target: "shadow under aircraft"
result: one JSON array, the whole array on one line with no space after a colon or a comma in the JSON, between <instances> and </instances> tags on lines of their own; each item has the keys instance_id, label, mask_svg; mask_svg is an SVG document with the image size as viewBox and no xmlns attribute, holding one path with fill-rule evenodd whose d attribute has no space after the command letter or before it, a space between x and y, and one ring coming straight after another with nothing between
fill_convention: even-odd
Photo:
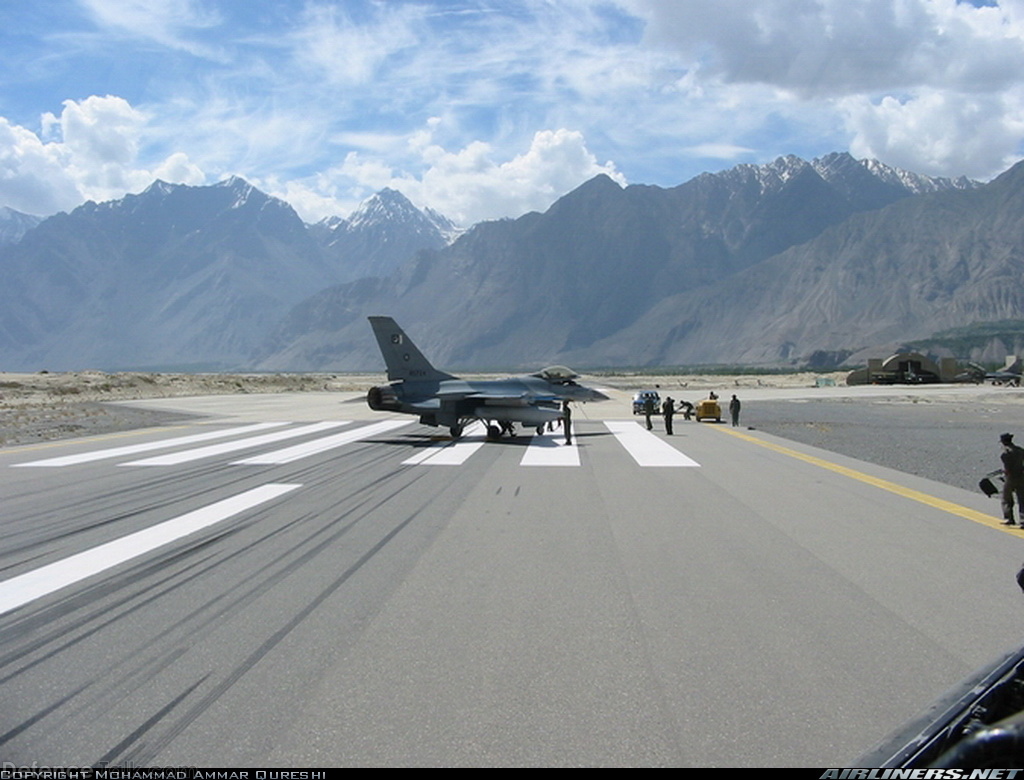
<instances>
[{"instance_id":1,"label":"shadow under aircraft","mask_svg":"<svg viewBox=\"0 0 1024 780\"><path fill-rule=\"evenodd\" d=\"M583 402L608 400L604 392L576 383L577 374L562 366L553 366L529 375L497 380L465 380L435 369L392 318L376 316L369 319L387 368L388 385L373 387L368 391L367 402L371 409L417 415L422 425L447 427L453 438L459 438L468 422L479 420L486 424L488 439L498 439L505 431L512 433L514 423L536 428L539 435L545 426L563 417L563 402Z\"/></svg>"}]
</instances>

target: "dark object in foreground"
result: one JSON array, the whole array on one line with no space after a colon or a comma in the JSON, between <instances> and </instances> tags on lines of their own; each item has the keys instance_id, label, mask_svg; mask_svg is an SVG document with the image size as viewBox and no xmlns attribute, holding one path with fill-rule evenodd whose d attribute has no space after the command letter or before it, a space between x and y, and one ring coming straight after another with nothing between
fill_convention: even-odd
<instances>
[{"instance_id":1,"label":"dark object in foreground","mask_svg":"<svg viewBox=\"0 0 1024 780\"><path fill-rule=\"evenodd\" d=\"M1002 488L996 485L993 479L1003 480L1003 471L1000 469L989 473L979 481L978 485L981 490L986 496L991 497L1000 493Z\"/></svg>"},{"instance_id":2,"label":"dark object in foreground","mask_svg":"<svg viewBox=\"0 0 1024 780\"><path fill-rule=\"evenodd\" d=\"M942 697L924 713L897 731L878 746L857 759L851 766L888 768L955 767L985 768L992 767L1018 767L1024 765L1024 647L1008 654L994 664L979 671Z\"/></svg>"}]
</instances>

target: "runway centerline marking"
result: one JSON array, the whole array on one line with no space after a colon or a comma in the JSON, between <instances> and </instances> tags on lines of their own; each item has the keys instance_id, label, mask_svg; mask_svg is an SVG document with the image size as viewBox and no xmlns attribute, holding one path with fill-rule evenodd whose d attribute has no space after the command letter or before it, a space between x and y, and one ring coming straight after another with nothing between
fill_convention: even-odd
<instances>
[{"instance_id":1,"label":"runway centerline marking","mask_svg":"<svg viewBox=\"0 0 1024 780\"><path fill-rule=\"evenodd\" d=\"M191 444L238 435L243 435L286 425L288 422L268 422L198 434L106 449L101 449L75 455L62 456L29 462L14 464L10 467L60 467L101 460L133 455L143 452Z\"/></svg>"},{"instance_id":2,"label":"runway centerline marking","mask_svg":"<svg viewBox=\"0 0 1024 780\"><path fill-rule=\"evenodd\" d=\"M851 478L966 519L1003 531L1012 532L1017 526L1003 528L993 516L928 494L845 466L743 433L726 428L714 428L719 431L759 445L763 447Z\"/></svg>"},{"instance_id":3,"label":"runway centerline marking","mask_svg":"<svg viewBox=\"0 0 1024 780\"><path fill-rule=\"evenodd\" d=\"M607 421L603 423L638 464L643 467L700 467L698 463L633 421Z\"/></svg>"},{"instance_id":4,"label":"runway centerline marking","mask_svg":"<svg viewBox=\"0 0 1024 780\"><path fill-rule=\"evenodd\" d=\"M0 615L25 604L182 538L301 487L296 484L266 484L129 535L41 567L0 583Z\"/></svg>"},{"instance_id":5,"label":"runway centerline marking","mask_svg":"<svg viewBox=\"0 0 1024 780\"><path fill-rule=\"evenodd\" d=\"M350 421L326 421L297 428L215 445L119 464L121 466L161 466L174 465L254 447L304 435L316 433L350 424Z\"/></svg>"},{"instance_id":6,"label":"runway centerline marking","mask_svg":"<svg viewBox=\"0 0 1024 780\"><path fill-rule=\"evenodd\" d=\"M280 465L285 464L383 433L412 424L406 420L386 420L306 443L232 462L232 465Z\"/></svg>"}]
</instances>

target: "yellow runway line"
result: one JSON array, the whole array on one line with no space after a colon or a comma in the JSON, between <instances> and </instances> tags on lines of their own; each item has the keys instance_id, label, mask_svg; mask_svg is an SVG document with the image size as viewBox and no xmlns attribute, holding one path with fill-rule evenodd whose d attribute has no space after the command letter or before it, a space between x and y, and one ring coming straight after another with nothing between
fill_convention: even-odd
<instances>
[{"instance_id":1,"label":"yellow runway line","mask_svg":"<svg viewBox=\"0 0 1024 780\"><path fill-rule=\"evenodd\" d=\"M820 467L952 514L1011 534L1021 526L1004 526L999 518L930 495L829 461L728 428L716 427L717 430L777 452Z\"/></svg>"}]
</instances>

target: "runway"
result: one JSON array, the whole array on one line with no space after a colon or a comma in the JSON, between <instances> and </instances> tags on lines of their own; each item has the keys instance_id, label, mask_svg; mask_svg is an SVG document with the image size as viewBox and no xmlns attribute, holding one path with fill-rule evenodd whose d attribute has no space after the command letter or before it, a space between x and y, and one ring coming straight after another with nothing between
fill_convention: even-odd
<instances>
[{"instance_id":1,"label":"runway","mask_svg":"<svg viewBox=\"0 0 1024 780\"><path fill-rule=\"evenodd\" d=\"M576 417L572 445L558 432L486 444L477 430L453 444L409 418L377 414L328 393L161 402L207 418L169 428L0 450L0 758L17 764L174 766L843 766L964 677L1021 642L1022 597L1013 579L1024 555L1024 531L1006 531L985 496L753 431L679 421L671 437L597 404Z\"/></svg>"}]
</instances>

